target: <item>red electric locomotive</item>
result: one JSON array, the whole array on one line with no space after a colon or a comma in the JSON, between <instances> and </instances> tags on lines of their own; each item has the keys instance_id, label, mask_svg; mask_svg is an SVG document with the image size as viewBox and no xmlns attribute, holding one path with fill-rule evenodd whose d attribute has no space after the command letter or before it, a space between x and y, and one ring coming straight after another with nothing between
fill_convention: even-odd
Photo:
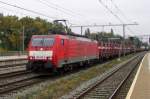
<instances>
[{"instance_id":1,"label":"red electric locomotive","mask_svg":"<svg viewBox=\"0 0 150 99\"><path fill-rule=\"evenodd\" d=\"M54 35L36 35L32 36L31 40L28 47L28 62L27 67L26 65L27 70L33 70L43 68L50 68L54 70L68 66L70 66L70 64L81 63L90 62L88 61L97 60L99 57L99 53L97 41L92 40L87 38L82 37L78 37L69 35L62 35L56 34Z\"/></svg>"}]
</instances>

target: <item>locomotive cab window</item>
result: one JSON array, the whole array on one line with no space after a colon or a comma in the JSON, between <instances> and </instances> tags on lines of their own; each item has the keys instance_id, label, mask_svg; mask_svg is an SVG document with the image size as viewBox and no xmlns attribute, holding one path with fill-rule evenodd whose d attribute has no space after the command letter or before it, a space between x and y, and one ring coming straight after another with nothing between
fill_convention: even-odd
<instances>
[{"instance_id":1,"label":"locomotive cab window","mask_svg":"<svg viewBox=\"0 0 150 99\"><path fill-rule=\"evenodd\" d=\"M32 42L32 46L53 46L54 42L54 38L33 38L31 44Z\"/></svg>"},{"instance_id":2,"label":"locomotive cab window","mask_svg":"<svg viewBox=\"0 0 150 99\"><path fill-rule=\"evenodd\" d=\"M61 39L61 45L64 45L64 39Z\"/></svg>"}]
</instances>

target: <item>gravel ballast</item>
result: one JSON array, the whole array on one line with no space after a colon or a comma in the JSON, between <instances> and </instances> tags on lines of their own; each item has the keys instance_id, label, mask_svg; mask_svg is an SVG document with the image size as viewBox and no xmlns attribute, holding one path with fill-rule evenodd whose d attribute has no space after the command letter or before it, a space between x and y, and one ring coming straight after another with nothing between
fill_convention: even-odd
<instances>
[{"instance_id":1,"label":"gravel ballast","mask_svg":"<svg viewBox=\"0 0 150 99\"><path fill-rule=\"evenodd\" d=\"M71 92L79 86L82 85L86 84L86 82L87 82L98 75L100 75L107 71L118 64L121 63L126 60L133 56L133 54L131 55L127 55L129 56L123 57L122 56L121 61L119 61L116 59L110 61L106 63L97 65L84 70L64 76L60 77L56 79L51 79L47 80L44 82L37 84L34 85L29 87L24 88L16 92L14 93L16 94L9 95L5 98L11 98L9 97L16 99L16 98L19 99L56 99L60 98L64 95L69 94L67 93Z\"/></svg>"}]
</instances>

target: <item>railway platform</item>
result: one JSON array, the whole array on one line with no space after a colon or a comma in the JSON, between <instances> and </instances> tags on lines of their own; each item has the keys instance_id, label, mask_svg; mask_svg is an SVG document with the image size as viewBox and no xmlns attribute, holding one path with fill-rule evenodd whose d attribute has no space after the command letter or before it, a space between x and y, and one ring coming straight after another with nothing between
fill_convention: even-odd
<instances>
[{"instance_id":1,"label":"railway platform","mask_svg":"<svg viewBox=\"0 0 150 99\"><path fill-rule=\"evenodd\" d=\"M15 56L0 56L0 61L10 60L15 59L22 59L27 58L27 55L19 55Z\"/></svg>"},{"instance_id":2,"label":"railway platform","mask_svg":"<svg viewBox=\"0 0 150 99\"><path fill-rule=\"evenodd\" d=\"M147 53L144 57L141 63L140 62L140 66L135 77L133 82L127 95L126 99L150 99L150 53Z\"/></svg>"}]
</instances>

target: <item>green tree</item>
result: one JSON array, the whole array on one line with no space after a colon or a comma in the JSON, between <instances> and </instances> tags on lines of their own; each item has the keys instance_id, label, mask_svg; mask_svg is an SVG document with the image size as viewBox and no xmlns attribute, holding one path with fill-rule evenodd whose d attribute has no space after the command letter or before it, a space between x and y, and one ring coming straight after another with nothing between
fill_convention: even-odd
<instances>
[{"instance_id":1,"label":"green tree","mask_svg":"<svg viewBox=\"0 0 150 99\"><path fill-rule=\"evenodd\" d=\"M28 44L32 35L41 35L50 34L55 32L56 33L64 32L64 28L66 28L61 24L54 24L38 17L34 19L35 18L28 17L24 17L19 19L17 16L0 16L0 36L1 46L3 49L10 50L20 50L23 39L22 36L23 26L24 28L25 42L25 46L26 48Z\"/></svg>"}]
</instances>

